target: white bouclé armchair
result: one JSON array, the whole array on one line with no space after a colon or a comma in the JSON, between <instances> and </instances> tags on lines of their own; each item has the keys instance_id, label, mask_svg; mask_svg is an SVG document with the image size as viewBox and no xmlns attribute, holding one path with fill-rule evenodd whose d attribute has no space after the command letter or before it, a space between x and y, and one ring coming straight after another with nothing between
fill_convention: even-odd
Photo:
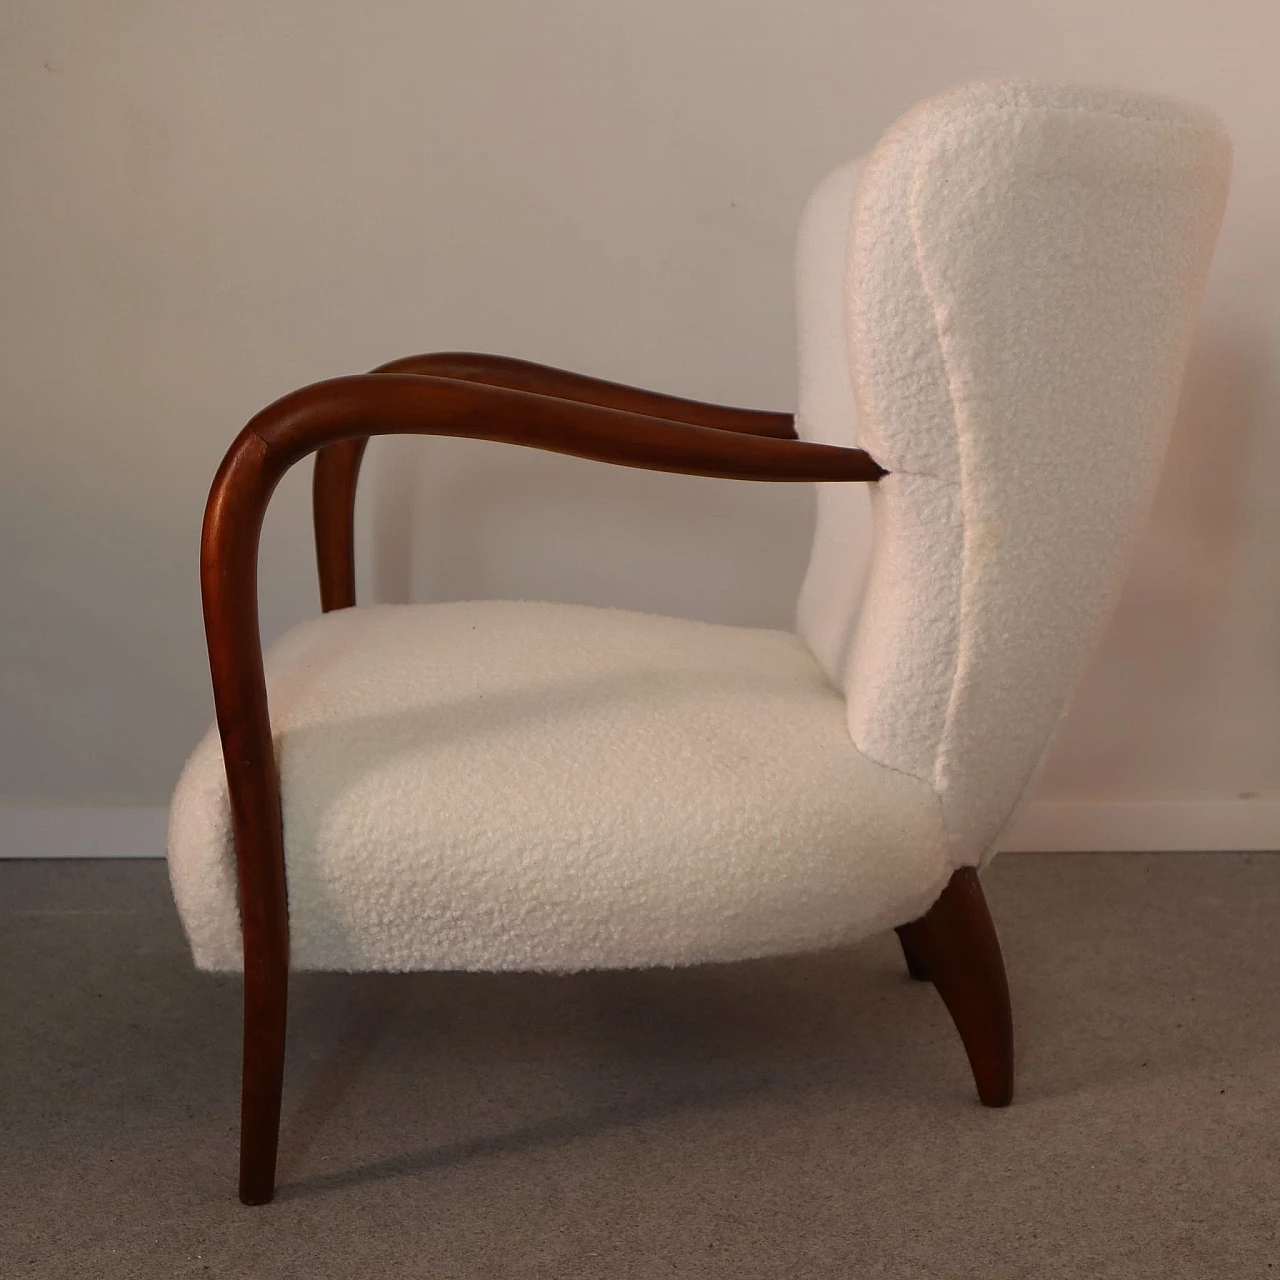
<instances>
[{"instance_id":1,"label":"white boucl\u00e9 armchair","mask_svg":"<svg viewBox=\"0 0 1280 1280\"><path fill-rule=\"evenodd\" d=\"M889 130L870 157L838 168L815 190L801 225L797 265L800 396L795 416L704 405L497 357L426 355L301 389L257 414L229 449L209 495L202 548L202 585L217 721L184 768L170 811L171 886L198 967L245 974L241 1199L260 1204L273 1196L289 970L570 970L721 962L833 946L896 927L913 977L932 979L959 1028L983 1103L1005 1105L1013 1091L1012 1025L1000 951L977 877L1026 797L1086 660L1104 630L1151 499L1226 195L1232 149L1209 111L1151 94L1017 79L972 83L919 105ZM496 601L355 607L351 509L362 450L371 434L472 435L639 467L741 479L818 483L817 530L792 633L573 605ZM257 621L256 555L263 512L282 473L316 451L315 510L323 615L290 631L262 658Z\"/></svg>"}]
</instances>

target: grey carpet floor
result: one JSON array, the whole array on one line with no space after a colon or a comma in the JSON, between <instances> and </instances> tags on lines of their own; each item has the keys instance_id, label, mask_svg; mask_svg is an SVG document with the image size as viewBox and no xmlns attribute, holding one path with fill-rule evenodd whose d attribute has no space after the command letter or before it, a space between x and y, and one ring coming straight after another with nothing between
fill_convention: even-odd
<instances>
[{"instance_id":1,"label":"grey carpet floor","mask_svg":"<svg viewBox=\"0 0 1280 1280\"><path fill-rule=\"evenodd\" d=\"M983 877L1009 965L1019 1056L1018 1095L1007 1111L979 1107L959 1042L932 987L908 981L893 934L822 955L685 970L572 975L297 975L294 984L277 1202L251 1210L235 1201L239 982L192 971L160 862L0 862L0 1276L307 1279L462 1277L916 1278L1280 1276L1280 855L1005 855Z\"/></svg>"}]
</instances>

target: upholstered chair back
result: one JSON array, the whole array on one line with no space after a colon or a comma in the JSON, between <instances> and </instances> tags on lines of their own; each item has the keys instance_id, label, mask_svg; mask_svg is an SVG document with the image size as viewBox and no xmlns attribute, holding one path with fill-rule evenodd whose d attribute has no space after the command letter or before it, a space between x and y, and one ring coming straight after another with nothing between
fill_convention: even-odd
<instances>
[{"instance_id":1,"label":"upholstered chair back","mask_svg":"<svg viewBox=\"0 0 1280 1280\"><path fill-rule=\"evenodd\" d=\"M1219 120L1202 108L1143 93L1012 80L968 85L924 103L901 119L866 160L843 166L818 186L802 221L797 263L800 388L796 430L805 439L865 448L892 473L874 487L822 485L811 561L797 606L797 628L847 700L850 736L865 756L928 782L938 794L954 862L982 865L1019 809L1114 605L1153 494L1226 194L1232 149Z\"/></svg>"}]
</instances>

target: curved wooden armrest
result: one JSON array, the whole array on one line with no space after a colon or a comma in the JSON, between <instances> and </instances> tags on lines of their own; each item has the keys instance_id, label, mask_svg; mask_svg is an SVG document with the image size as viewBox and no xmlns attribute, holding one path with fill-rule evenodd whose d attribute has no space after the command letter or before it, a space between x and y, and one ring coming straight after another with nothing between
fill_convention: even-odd
<instances>
[{"instance_id":1,"label":"curved wooden armrest","mask_svg":"<svg viewBox=\"0 0 1280 1280\"><path fill-rule=\"evenodd\" d=\"M691 424L750 434L796 439L793 413L738 408L697 401L617 383L516 358L490 354L459 352L417 354L378 366L373 372L429 375L477 382Z\"/></svg>"},{"instance_id":2,"label":"curved wooden armrest","mask_svg":"<svg viewBox=\"0 0 1280 1280\"><path fill-rule=\"evenodd\" d=\"M794 415L710 404L632 387L509 357L477 353L445 352L410 356L379 366L374 373L397 373L445 377L512 389L727 431L795 440ZM351 607L355 602L354 536L354 501L361 462L368 440L367 435L321 448L316 457L313 481L313 514L322 610Z\"/></svg>"}]
</instances>

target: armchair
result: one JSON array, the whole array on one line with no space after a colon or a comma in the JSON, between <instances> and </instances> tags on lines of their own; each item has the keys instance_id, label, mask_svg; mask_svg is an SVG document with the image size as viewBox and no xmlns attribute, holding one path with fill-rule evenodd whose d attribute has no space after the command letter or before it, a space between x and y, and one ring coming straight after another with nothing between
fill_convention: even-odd
<instances>
[{"instance_id":1,"label":"armchair","mask_svg":"<svg viewBox=\"0 0 1280 1280\"><path fill-rule=\"evenodd\" d=\"M217 719L179 779L169 817L170 880L197 966L245 972L240 1196L251 1205L273 1197L290 969L584 969L723 961L838 945L895 927L912 977L932 981L957 1025L983 1104L1005 1106L1013 1095L1012 1020L1001 952L978 878L1025 799L1089 653L1104 629L1150 500L1228 184L1230 143L1209 112L1152 95L1006 79L972 84L921 104L888 132L867 162L844 165L818 187L802 219L797 263L800 399L796 416L707 405L491 355L426 354L306 387L262 410L237 436L212 483L202 538L200 580ZM724 626L615 610L517 600L355 607L352 510L361 456L370 435L401 432L478 437L657 471L820 486L814 545L792 632ZM311 452L322 617L292 629L263 657L258 629L256 559L263 513L282 474ZM853 530L872 522L875 554L859 565Z\"/></svg>"}]
</instances>

